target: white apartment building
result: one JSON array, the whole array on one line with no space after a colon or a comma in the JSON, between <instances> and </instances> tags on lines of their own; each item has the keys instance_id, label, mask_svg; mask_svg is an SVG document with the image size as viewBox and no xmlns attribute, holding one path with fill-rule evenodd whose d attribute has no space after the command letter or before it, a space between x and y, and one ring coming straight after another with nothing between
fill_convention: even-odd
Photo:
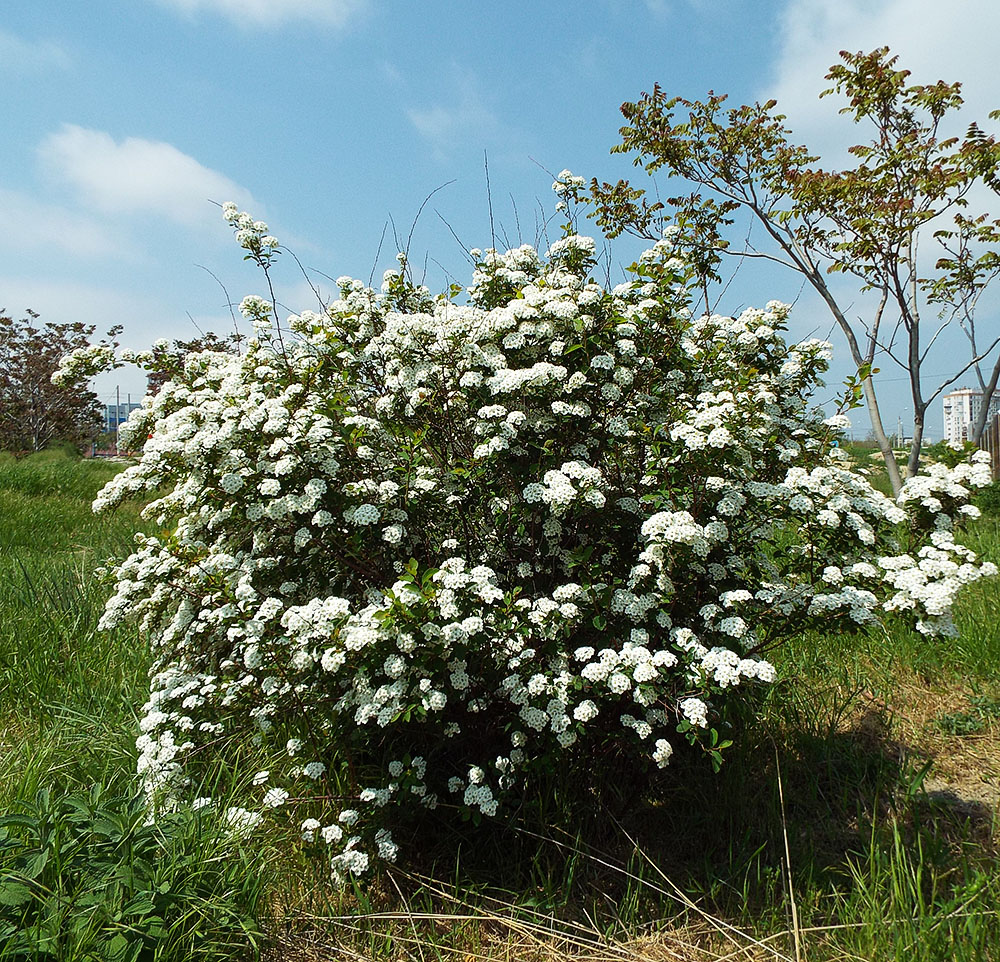
<instances>
[{"instance_id":1,"label":"white apartment building","mask_svg":"<svg viewBox=\"0 0 1000 962\"><path fill-rule=\"evenodd\" d=\"M970 389L964 387L943 396L943 407L944 441L962 441L970 438L976 420L981 410L983 392L977 388ZM995 392L990 403L988 418L993 418L1000 410L1000 398Z\"/></svg>"}]
</instances>

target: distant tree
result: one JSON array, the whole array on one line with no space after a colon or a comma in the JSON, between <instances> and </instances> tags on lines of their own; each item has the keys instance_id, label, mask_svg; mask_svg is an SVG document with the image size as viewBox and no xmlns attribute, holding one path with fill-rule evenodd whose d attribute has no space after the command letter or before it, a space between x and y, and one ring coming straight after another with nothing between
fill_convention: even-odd
<instances>
[{"instance_id":1,"label":"distant tree","mask_svg":"<svg viewBox=\"0 0 1000 962\"><path fill-rule=\"evenodd\" d=\"M1000 359L987 377L978 366L992 356L1000 338L976 339L974 312L983 288L997 274L1000 224L985 214L966 215L969 194L977 184L1000 188L1000 144L972 124L963 138L940 136L941 121L961 105L960 84L910 85L886 47L867 53L844 53L826 77L834 85L823 94L840 93L849 99L842 112L874 129L871 141L848 148L857 163L840 171L820 169L808 148L794 144L774 101L724 110L725 97L710 93L704 102L666 96L659 87L621 108L627 122L615 152L637 152L636 165L693 183L699 189L690 196L652 202L626 181L591 185L598 221L611 236L626 231L645 237L657 237L667 219L680 228L684 244L702 250L695 260L708 309L708 284L719 280L719 266L726 255L774 260L799 272L823 299L845 337L857 374L852 380L864 400L894 491L899 492L902 480L880 414L874 376L876 359L888 358L908 374L913 412L912 439L906 474L917 472L928 405L950 384L974 367L985 392L995 389ZM930 391L921 383L926 361L944 327L956 320L969 336L972 352L967 361L950 364L953 375ZM738 210L763 227L768 243L764 248L731 248L722 233ZM828 283L829 273L851 275L872 296L867 316L851 320L848 305ZM937 261L926 254L940 244Z\"/></svg>"},{"instance_id":2,"label":"distant tree","mask_svg":"<svg viewBox=\"0 0 1000 962\"><path fill-rule=\"evenodd\" d=\"M95 437L101 426L101 409L96 395L88 389L87 380L82 374L59 387L51 382L63 355L88 348L96 327L80 323L38 322L39 314L29 309L25 318L15 319L0 309L0 449L18 451L39 451L57 440L79 445ZM107 336L112 337L121 329L112 329Z\"/></svg>"}]
</instances>

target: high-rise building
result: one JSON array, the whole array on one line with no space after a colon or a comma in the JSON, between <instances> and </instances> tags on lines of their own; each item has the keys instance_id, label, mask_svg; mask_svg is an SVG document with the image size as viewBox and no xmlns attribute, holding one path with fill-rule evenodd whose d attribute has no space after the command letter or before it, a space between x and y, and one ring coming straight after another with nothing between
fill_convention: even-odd
<instances>
[{"instance_id":1,"label":"high-rise building","mask_svg":"<svg viewBox=\"0 0 1000 962\"><path fill-rule=\"evenodd\" d=\"M974 426L982 407L983 392L977 388L970 389L964 387L943 396L944 441L960 442L971 438ZM1000 396L995 392L991 399L988 419L993 418L1000 410Z\"/></svg>"}]
</instances>

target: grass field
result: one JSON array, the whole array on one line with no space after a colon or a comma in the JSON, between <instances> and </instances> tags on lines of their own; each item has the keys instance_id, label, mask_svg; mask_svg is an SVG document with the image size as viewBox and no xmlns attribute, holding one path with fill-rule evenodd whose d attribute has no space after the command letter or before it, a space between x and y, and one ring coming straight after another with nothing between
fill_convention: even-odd
<instances>
[{"instance_id":1,"label":"grass field","mask_svg":"<svg viewBox=\"0 0 1000 962\"><path fill-rule=\"evenodd\" d=\"M278 959L628 959L1000 960L1000 582L974 584L959 600L960 639L935 642L896 627L856 636L800 637L777 657L784 679L764 694L718 776L701 760L678 757L657 786L554 784L507 817L460 834L431 816L400 841L408 857L367 889L344 892L332 888L322 865L290 837L236 844L205 817L183 812L148 826L133 780L136 714L146 695L147 656L141 638L127 631L99 633L96 626L108 588L92 577L103 558L123 551L140 522L134 509L95 519L88 504L115 465L38 457L0 460L0 817L0 959ZM965 539L987 558L1000 562L1000 516L986 513Z\"/></svg>"}]
</instances>

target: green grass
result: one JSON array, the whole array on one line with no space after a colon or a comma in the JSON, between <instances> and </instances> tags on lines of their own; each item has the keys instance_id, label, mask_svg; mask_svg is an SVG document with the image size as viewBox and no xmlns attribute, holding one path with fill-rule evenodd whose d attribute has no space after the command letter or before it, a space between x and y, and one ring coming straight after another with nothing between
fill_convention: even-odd
<instances>
[{"instance_id":1,"label":"green grass","mask_svg":"<svg viewBox=\"0 0 1000 962\"><path fill-rule=\"evenodd\" d=\"M65 787L77 787L112 775L126 764L131 751L133 721L146 683L147 659L138 638L131 632L102 633L96 630L107 588L95 583L92 570L107 557L125 550L139 522L136 512L127 510L111 518L95 517L88 506L97 490L121 467L62 459L29 458L17 463L0 463L0 734L0 805L16 797L30 797L49 774Z\"/></svg>"},{"instance_id":2,"label":"green grass","mask_svg":"<svg viewBox=\"0 0 1000 962\"><path fill-rule=\"evenodd\" d=\"M44 454L18 461L0 458L0 960L186 960L196 958L247 958L257 940L257 919L264 896L261 853L235 845L204 819L172 817L149 827L134 774L137 713L148 693L148 654L135 630L97 631L108 587L94 578L94 571L106 558L124 553L141 522L134 507L96 518L89 506L99 488L122 466Z\"/></svg>"},{"instance_id":3,"label":"green grass","mask_svg":"<svg viewBox=\"0 0 1000 962\"><path fill-rule=\"evenodd\" d=\"M140 522L135 508L95 519L88 503L119 466L49 457L14 461L0 457L0 814L15 817L0 829L0 959L123 959L241 958L307 959L592 958L786 959L839 959L1000 960L1000 859L996 849L1000 767L1000 584L984 581L965 590L958 605L959 640L930 640L902 628L796 639L776 656L783 679L730 719L740 735L717 776L703 759L682 751L653 786L621 778L607 784L574 783L559 774L506 817L457 830L445 814L425 813L396 835L407 858L363 891L333 889L324 866L293 835L238 844L207 817L177 815L147 826L133 775L136 713L146 696L148 656L135 631L96 631L107 588L92 576L105 557L123 552ZM965 539L987 558L1000 561L1000 517L988 512Z\"/></svg>"}]
</instances>

